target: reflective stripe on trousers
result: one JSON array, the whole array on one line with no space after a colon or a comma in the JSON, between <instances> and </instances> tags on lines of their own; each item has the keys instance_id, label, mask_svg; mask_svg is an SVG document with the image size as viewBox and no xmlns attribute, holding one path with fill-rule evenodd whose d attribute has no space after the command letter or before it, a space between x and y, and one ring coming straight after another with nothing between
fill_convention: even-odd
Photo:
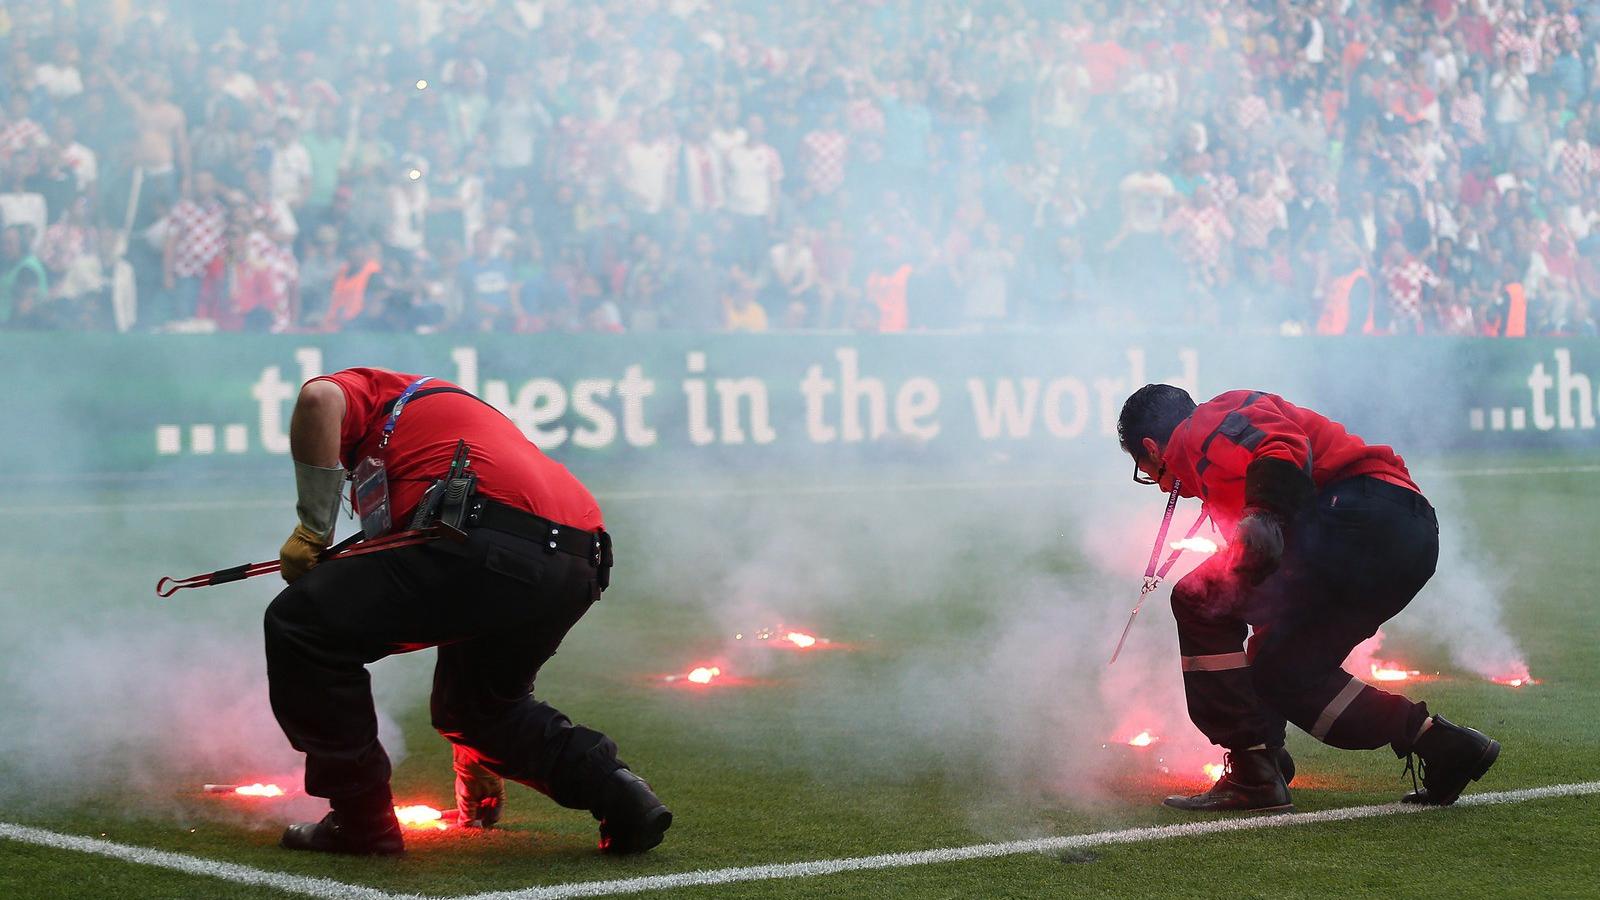
<instances>
[{"instance_id":1,"label":"reflective stripe on trousers","mask_svg":"<svg viewBox=\"0 0 1600 900\"><path fill-rule=\"evenodd\" d=\"M1245 668L1249 667L1249 661L1246 653L1242 651L1227 653L1181 657L1181 670L1185 672L1211 672Z\"/></svg>"},{"instance_id":2,"label":"reflective stripe on trousers","mask_svg":"<svg viewBox=\"0 0 1600 900\"><path fill-rule=\"evenodd\" d=\"M1367 685L1352 676L1347 683L1331 701L1325 706L1311 730L1311 735L1320 741L1324 741L1340 715L1344 712Z\"/></svg>"}]
</instances>

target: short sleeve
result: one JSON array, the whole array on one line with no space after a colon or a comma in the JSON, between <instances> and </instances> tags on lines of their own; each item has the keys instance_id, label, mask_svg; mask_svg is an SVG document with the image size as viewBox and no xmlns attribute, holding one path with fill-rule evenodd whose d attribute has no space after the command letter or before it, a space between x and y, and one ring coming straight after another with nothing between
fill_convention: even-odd
<instances>
[{"instance_id":1,"label":"short sleeve","mask_svg":"<svg viewBox=\"0 0 1600 900\"><path fill-rule=\"evenodd\" d=\"M345 410L341 426L339 456L348 469L356 463L353 457L361 442L371 430L370 424L378 410L377 387L371 376L356 369L348 369L330 375L320 376L307 382L326 381L334 384L340 388L345 398Z\"/></svg>"}]
</instances>

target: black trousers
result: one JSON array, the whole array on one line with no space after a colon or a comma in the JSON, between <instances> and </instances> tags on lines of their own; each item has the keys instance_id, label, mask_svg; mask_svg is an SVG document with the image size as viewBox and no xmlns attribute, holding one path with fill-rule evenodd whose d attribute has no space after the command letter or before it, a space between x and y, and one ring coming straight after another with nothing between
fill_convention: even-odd
<instances>
[{"instance_id":1,"label":"black trousers","mask_svg":"<svg viewBox=\"0 0 1600 900\"><path fill-rule=\"evenodd\" d=\"M330 800L335 809L388 809L390 762L377 737L377 725L366 664L392 654L438 646L431 705L434 728L501 776L529 785L569 808L597 810L603 783L620 766L614 743L601 732L583 727L531 694L535 676L569 631L600 596L596 568L587 560L497 531L477 529L461 544L439 541L320 564L283 591L269 607L264 618L271 707L292 746L306 754L306 791Z\"/></svg>"},{"instance_id":2,"label":"black trousers","mask_svg":"<svg viewBox=\"0 0 1600 900\"><path fill-rule=\"evenodd\" d=\"M1367 750L1389 744L1402 756L1427 714L1425 705L1365 684L1340 667L1351 650L1407 605L1434 573L1438 555L1438 524L1432 506L1417 493L1366 476L1330 484L1318 494L1314 507L1289 524L1281 567L1256 587L1243 584L1231 573L1227 553L1217 554L1174 585L1172 606L1177 622L1185 690L1191 720L1214 743L1233 750L1283 744L1286 720L1331 746ZM1249 654L1244 651L1247 626L1254 627Z\"/></svg>"}]
</instances>

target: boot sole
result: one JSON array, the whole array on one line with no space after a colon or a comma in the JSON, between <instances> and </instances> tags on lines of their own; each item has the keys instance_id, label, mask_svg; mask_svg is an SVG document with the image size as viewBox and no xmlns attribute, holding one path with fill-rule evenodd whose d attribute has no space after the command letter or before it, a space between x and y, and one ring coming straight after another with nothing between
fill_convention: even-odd
<instances>
[{"instance_id":1,"label":"boot sole","mask_svg":"<svg viewBox=\"0 0 1600 900\"><path fill-rule=\"evenodd\" d=\"M1292 803L1277 806L1263 807L1217 807L1213 808L1201 807L1188 807L1172 803L1164 800L1162 805L1187 812L1206 813L1249 813L1278 814L1294 812L1295 808Z\"/></svg>"},{"instance_id":2,"label":"boot sole","mask_svg":"<svg viewBox=\"0 0 1600 900\"><path fill-rule=\"evenodd\" d=\"M664 839L665 832L669 829L673 819L672 813L663 805L650 812L647 816L641 832L644 836L644 840L640 842L638 852L643 852L658 846Z\"/></svg>"},{"instance_id":3,"label":"boot sole","mask_svg":"<svg viewBox=\"0 0 1600 900\"><path fill-rule=\"evenodd\" d=\"M1479 780L1497 760L1501 747L1498 741L1491 739L1489 747L1485 751L1476 770L1470 777L1473 782Z\"/></svg>"},{"instance_id":4,"label":"boot sole","mask_svg":"<svg viewBox=\"0 0 1600 900\"><path fill-rule=\"evenodd\" d=\"M279 842L280 847L291 851L321 853L350 856L404 856L406 851L403 845L396 847L353 847L346 845L317 844L307 841L291 840L286 834Z\"/></svg>"},{"instance_id":5,"label":"boot sole","mask_svg":"<svg viewBox=\"0 0 1600 900\"><path fill-rule=\"evenodd\" d=\"M612 836L611 840L602 850L608 854L623 855L647 852L661 843L673 820L673 815L667 807L660 805L645 814L643 821L624 836Z\"/></svg>"}]
</instances>

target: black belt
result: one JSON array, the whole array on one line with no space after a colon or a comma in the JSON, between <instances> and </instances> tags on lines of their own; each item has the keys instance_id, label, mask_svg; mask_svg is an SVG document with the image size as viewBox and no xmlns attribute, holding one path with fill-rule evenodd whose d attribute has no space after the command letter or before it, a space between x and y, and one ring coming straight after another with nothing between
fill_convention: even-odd
<instances>
[{"instance_id":1,"label":"black belt","mask_svg":"<svg viewBox=\"0 0 1600 900\"><path fill-rule=\"evenodd\" d=\"M472 500L468 510L465 523L468 527L485 528L509 534L538 543L548 552L561 551L587 560L597 568L611 566L610 536L602 529L591 532L554 522L532 513L481 496Z\"/></svg>"}]
</instances>

